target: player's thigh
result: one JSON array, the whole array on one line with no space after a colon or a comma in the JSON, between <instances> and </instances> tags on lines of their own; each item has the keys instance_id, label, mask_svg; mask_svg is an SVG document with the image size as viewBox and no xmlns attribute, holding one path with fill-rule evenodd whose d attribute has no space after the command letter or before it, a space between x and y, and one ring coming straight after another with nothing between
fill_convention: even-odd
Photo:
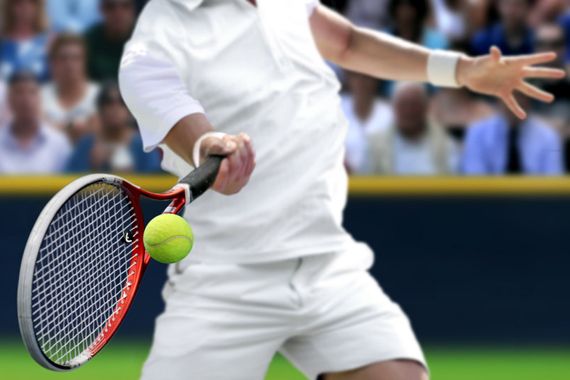
<instances>
[{"instance_id":1,"label":"player's thigh","mask_svg":"<svg viewBox=\"0 0 570 380\"><path fill-rule=\"evenodd\" d=\"M213 320L206 318L189 315L174 315L164 314L157 321L153 343L150 354L144 366L142 373L142 380L184 380L188 379L213 380L262 380L274 355L282 341L279 337L270 332L263 331L259 329L226 322ZM225 316L231 322L231 316Z\"/></svg>"},{"instance_id":2,"label":"player's thigh","mask_svg":"<svg viewBox=\"0 0 570 380\"><path fill-rule=\"evenodd\" d=\"M322 376L322 380L428 380L429 376L426 370L422 364L413 361L401 360L397 360L395 361L391 361L373 364L363 368L351 371L339 373L329 374Z\"/></svg>"},{"instance_id":3,"label":"player's thigh","mask_svg":"<svg viewBox=\"0 0 570 380\"><path fill-rule=\"evenodd\" d=\"M371 252L367 249L355 249L347 254L327 260L315 258L317 266L327 268L324 273L317 273L311 287L305 304L310 311L310 321L300 333L288 340L279 350L304 373L308 378L312 380L323 374L345 373L364 368L368 374L370 367L377 368L376 363L385 363L397 360L407 360L419 363L427 369L425 358L408 319L403 310L387 296L377 282L367 271L369 265ZM360 261L365 265L355 265Z\"/></svg>"},{"instance_id":4,"label":"player's thigh","mask_svg":"<svg viewBox=\"0 0 570 380\"><path fill-rule=\"evenodd\" d=\"M262 380L275 353L286 338L288 333L286 321L282 316L287 304L276 301L272 298L285 299L285 285L276 284L266 277L276 278L282 271L267 265L262 268L244 268L232 265L193 265L185 270L179 277L171 277L164 293L167 310L157 319L151 352L143 370L142 380L182 380L189 379L212 380Z\"/></svg>"}]
</instances>

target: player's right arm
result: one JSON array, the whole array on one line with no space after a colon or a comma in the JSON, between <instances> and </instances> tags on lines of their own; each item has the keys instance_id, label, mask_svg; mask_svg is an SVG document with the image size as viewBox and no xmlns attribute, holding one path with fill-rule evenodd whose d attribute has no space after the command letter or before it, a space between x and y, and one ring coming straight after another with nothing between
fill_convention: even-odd
<instances>
[{"instance_id":1,"label":"player's right arm","mask_svg":"<svg viewBox=\"0 0 570 380\"><path fill-rule=\"evenodd\" d=\"M247 185L255 167L255 153L249 136L243 133L237 136L226 135L222 138L211 136L204 139L200 144L199 156L201 161L210 155L223 155L228 157L222 163L220 170L213 189L221 193L228 195L236 194ZM172 128L164 139L164 143L187 162L193 164L193 149L187 147L194 147L199 139L214 130L204 114L196 113L183 118Z\"/></svg>"},{"instance_id":2,"label":"player's right arm","mask_svg":"<svg viewBox=\"0 0 570 380\"><path fill-rule=\"evenodd\" d=\"M237 135L211 136L214 129L208 120L200 103L189 94L174 65L166 60L153 58L146 51L135 48L125 54L121 67L119 77L122 96L138 123L146 150L151 150L161 144L165 144L180 157L196 168L207 155L223 155L227 157L223 162L213 189L225 195L237 194L247 185L255 167L255 154L249 137L244 134ZM197 158L200 162L194 162L195 144L199 144Z\"/></svg>"}]
</instances>

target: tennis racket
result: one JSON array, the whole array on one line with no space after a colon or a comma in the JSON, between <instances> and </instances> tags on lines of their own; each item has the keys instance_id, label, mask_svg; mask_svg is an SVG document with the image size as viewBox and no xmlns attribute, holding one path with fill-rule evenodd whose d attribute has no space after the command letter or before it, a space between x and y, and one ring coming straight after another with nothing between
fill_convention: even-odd
<instances>
[{"instance_id":1,"label":"tennis racket","mask_svg":"<svg viewBox=\"0 0 570 380\"><path fill-rule=\"evenodd\" d=\"M149 192L119 177L107 175L90 175L74 181L54 196L41 213L29 237L22 260L18 292L18 315L21 334L31 356L43 367L56 371L67 371L81 366L98 354L114 335L128 312L150 259L143 245L144 223L140 202L142 197L158 200L172 201L163 213L177 213L209 189L216 179L223 157L211 156L205 163L182 180L170 191L160 194Z\"/></svg>"}]
</instances>

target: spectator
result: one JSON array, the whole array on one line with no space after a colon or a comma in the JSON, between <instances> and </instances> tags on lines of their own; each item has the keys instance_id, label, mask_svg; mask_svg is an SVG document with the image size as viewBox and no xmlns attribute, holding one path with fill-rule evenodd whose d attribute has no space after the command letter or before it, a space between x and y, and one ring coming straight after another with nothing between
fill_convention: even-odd
<instances>
[{"instance_id":1,"label":"spectator","mask_svg":"<svg viewBox=\"0 0 570 380\"><path fill-rule=\"evenodd\" d=\"M564 13L566 6L567 0L541 0L535 2L534 6L530 15L529 25L533 27L537 27L543 24L551 23L556 21L559 16Z\"/></svg>"},{"instance_id":2,"label":"spectator","mask_svg":"<svg viewBox=\"0 0 570 380\"><path fill-rule=\"evenodd\" d=\"M463 141L467 127L474 122L490 116L494 113L494 109L490 103L474 95L465 89L455 89L443 88L438 90L433 99L433 106L432 108L434 121L438 124L442 126L459 142Z\"/></svg>"},{"instance_id":3,"label":"spectator","mask_svg":"<svg viewBox=\"0 0 570 380\"><path fill-rule=\"evenodd\" d=\"M567 77L557 81L549 80L540 81L537 85L556 96L555 102L548 104L536 104L536 109L544 116L551 118L559 126L570 124L570 79ZM566 44L564 30L557 24L545 24L538 27L536 31L536 50L539 52L544 52L555 51L559 57L548 65L554 68L565 69L565 65L564 58L566 54Z\"/></svg>"},{"instance_id":4,"label":"spectator","mask_svg":"<svg viewBox=\"0 0 570 380\"><path fill-rule=\"evenodd\" d=\"M393 23L392 34L412 42L417 43L432 49L444 49L448 48L449 44L444 35L437 30L427 25L429 14L429 5L428 0L391 0L389 6L389 14Z\"/></svg>"},{"instance_id":5,"label":"spectator","mask_svg":"<svg viewBox=\"0 0 570 380\"><path fill-rule=\"evenodd\" d=\"M468 36L473 36L477 32L485 28L496 19L496 9L495 4L497 0L478 0L476 1L463 1L463 5L465 6L468 29Z\"/></svg>"},{"instance_id":6,"label":"spectator","mask_svg":"<svg viewBox=\"0 0 570 380\"><path fill-rule=\"evenodd\" d=\"M86 67L87 56L85 42L80 36L68 34L62 34L55 39L50 50L50 64L53 81L45 85L42 91L42 100L44 112L48 121L59 129L67 133L72 141L76 141L87 132L92 124L92 119L96 112L96 99L99 88L97 84L89 82L87 78Z\"/></svg>"},{"instance_id":7,"label":"spectator","mask_svg":"<svg viewBox=\"0 0 570 380\"><path fill-rule=\"evenodd\" d=\"M458 148L451 138L440 128L428 119L429 98L426 88L420 83L401 83L396 86L393 101L395 123L392 127L371 137L371 157L374 173L381 174L412 175L439 175L455 173L458 167Z\"/></svg>"},{"instance_id":8,"label":"spectator","mask_svg":"<svg viewBox=\"0 0 570 380\"><path fill-rule=\"evenodd\" d=\"M44 123L41 118L40 89L39 84L33 73L17 73L10 78L8 93L8 101L13 117L11 122L5 127L0 129L0 173L13 174L56 173L63 169L71 151L71 147L65 135Z\"/></svg>"},{"instance_id":9,"label":"spectator","mask_svg":"<svg viewBox=\"0 0 570 380\"><path fill-rule=\"evenodd\" d=\"M570 3L567 10L565 14L561 16L559 21L563 28L565 33L566 47L566 63L570 63Z\"/></svg>"},{"instance_id":10,"label":"spectator","mask_svg":"<svg viewBox=\"0 0 570 380\"><path fill-rule=\"evenodd\" d=\"M85 36L90 57L88 66L90 77L95 80L116 80L124 45L129 39L135 24L136 14L136 9L134 0L101 0L101 8L103 16L103 21L97 24L88 30Z\"/></svg>"},{"instance_id":11,"label":"spectator","mask_svg":"<svg viewBox=\"0 0 570 380\"><path fill-rule=\"evenodd\" d=\"M570 170L570 78L567 77L559 81L543 81L538 84L546 91L553 93L556 97L554 102L546 105L537 103L535 108L545 120L559 130L564 139L565 165L566 170ZM553 51L557 52L558 56L557 60L551 63L551 67L565 69L566 44L564 31L559 24L545 24L537 28L536 35L536 48L537 52Z\"/></svg>"},{"instance_id":12,"label":"spectator","mask_svg":"<svg viewBox=\"0 0 570 380\"><path fill-rule=\"evenodd\" d=\"M501 105L499 113L491 117L475 123L469 129L466 141L463 160L463 171L469 175L502 175L506 174L517 175L523 174L534 175L558 175L563 173L563 155L560 137L551 127L534 117L521 121ZM528 101L523 96L518 96L517 99L523 107L528 107Z\"/></svg>"},{"instance_id":13,"label":"spectator","mask_svg":"<svg viewBox=\"0 0 570 380\"><path fill-rule=\"evenodd\" d=\"M137 13L140 13L146 5L147 4L149 0L136 0L136 5Z\"/></svg>"},{"instance_id":14,"label":"spectator","mask_svg":"<svg viewBox=\"0 0 570 380\"><path fill-rule=\"evenodd\" d=\"M357 25L378 30L384 30L388 28L389 24L389 16L387 10L388 0L353 0L349 2L346 14L351 21Z\"/></svg>"},{"instance_id":15,"label":"spectator","mask_svg":"<svg viewBox=\"0 0 570 380\"><path fill-rule=\"evenodd\" d=\"M392 122L393 117L390 109L386 103L380 99L376 97L378 86L378 80L358 73L347 73L347 80L349 95L342 96L342 106L349 123L349 127L346 142L346 164L350 173L357 174L365 174L371 172L368 150L368 140L371 135L387 128Z\"/></svg>"},{"instance_id":16,"label":"spectator","mask_svg":"<svg viewBox=\"0 0 570 380\"><path fill-rule=\"evenodd\" d=\"M52 28L59 32L66 32L81 33L100 20L101 16L99 10L100 0L47 0L47 9Z\"/></svg>"},{"instance_id":17,"label":"spectator","mask_svg":"<svg viewBox=\"0 0 570 380\"><path fill-rule=\"evenodd\" d=\"M90 171L119 172L151 172L160 170L160 158L157 153L145 154L143 150L142 140L132 125L132 118L120 94L117 83L109 82L103 86L97 100L97 104L100 121L100 129L94 134L86 136L79 141L66 169L70 172L86 172Z\"/></svg>"},{"instance_id":18,"label":"spectator","mask_svg":"<svg viewBox=\"0 0 570 380\"><path fill-rule=\"evenodd\" d=\"M460 0L431 0L432 7L437 28L441 32L445 35L448 40L453 41L463 41L466 37L468 24L466 19L467 9L466 10L467 4Z\"/></svg>"},{"instance_id":19,"label":"spectator","mask_svg":"<svg viewBox=\"0 0 570 380\"><path fill-rule=\"evenodd\" d=\"M0 129L7 124L10 118L10 115L7 102L6 95L6 85L4 81L0 80Z\"/></svg>"},{"instance_id":20,"label":"spectator","mask_svg":"<svg viewBox=\"0 0 570 380\"><path fill-rule=\"evenodd\" d=\"M496 46L500 48L504 55L508 55L529 54L534 52L534 33L527 23L532 6L533 0L498 0L498 9L500 18L499 22L484 29L476 33L471 42L471 50L474 55L483 55L488 54L491 47Z\"/></svg>"},{"instance_id":21,"label":"spectator","mask_svg":"<svg viewBox=\"0 0 570 380\"><path fill-rule=\"evenodd\" d=\"M0 23L3 27L0 42L0 75L8 79L14 72L27 71L33 72L41 81L46 80L48 76L47 51L50 36L47 30L47 18L44 8L44 0L4 0L0 14L1 19Z\"/></svg>"}]
</instances>

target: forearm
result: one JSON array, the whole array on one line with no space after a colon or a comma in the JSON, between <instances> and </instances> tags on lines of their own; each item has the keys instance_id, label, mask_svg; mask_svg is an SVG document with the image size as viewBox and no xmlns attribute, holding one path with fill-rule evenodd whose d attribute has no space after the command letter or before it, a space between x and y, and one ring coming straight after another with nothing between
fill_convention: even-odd
<instances>
[{"instance_id":1,"label":"forearm","mask_svg":"<svg viewBox=\"0 0 570 380\"><path fill-rule=\"evenodd\" d=\"M191 165L195 166L193 159L193 148L200 137L207 133L215 131L214 129L204 114L196 113L185 117L174 126L167 135L164 141L169 148Z\"/></svg>"},{"instance_id":2,"label":"forearm","mask_svg":"<svg viewBox=\"0 0 570 380\"><path fill-rule=\"evenodd\" d=\"M348 70L358 72L381 79L415 81L432 81L436 84L455 87L461 83L458 69L464 61L468 61L469 57L463 56L458 65L459 55L438 53L434 54L431 50L405 40L369 29L357 27L341 15L321 6L315 11L310 21L313 34L319 50L325 59L331 61Z\"/></svg>"}]
</instances>

